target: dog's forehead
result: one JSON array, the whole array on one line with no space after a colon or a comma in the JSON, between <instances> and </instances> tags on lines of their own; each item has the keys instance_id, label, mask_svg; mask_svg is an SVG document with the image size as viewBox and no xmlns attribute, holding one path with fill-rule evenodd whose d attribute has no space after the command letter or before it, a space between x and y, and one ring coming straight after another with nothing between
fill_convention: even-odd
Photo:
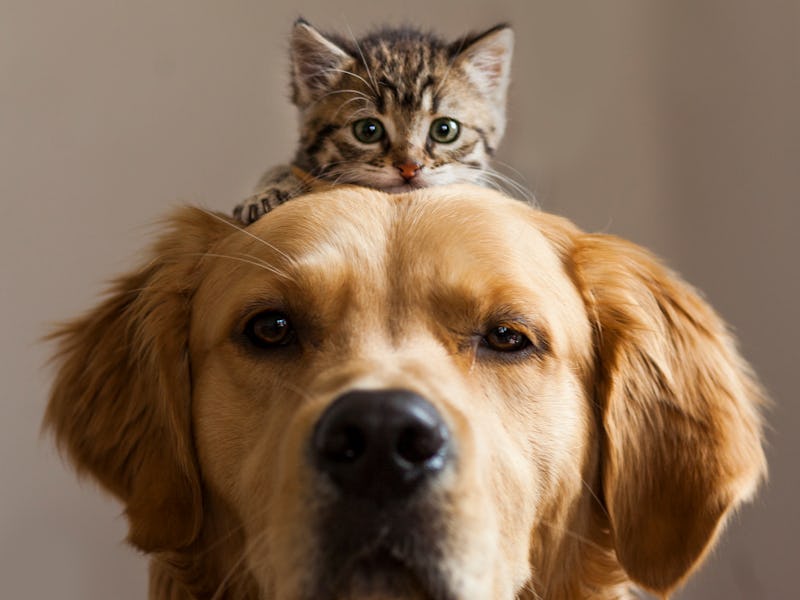
<instances>
[{"instance_id":1,"label":"dog's forehead","mask_svg":"<svg viewBox=\"0 0 800 600\"><path fill-rule=\"evenodd\" d=\"M281 206L251 227L251 236L230 236L231 245L260 257L274 266L279 264L287 268L311 268L338 260L363 266L380 262L383 269L388 266L394 273L410 264L418 263L449 268L465 265L474 267L528 269L538 263L542 272L552 272L560 260L532 217L535 211L527 206L491 191L469 186L454 186L394 195L356 188L349 188L303 197Z\"/></svg>"},{"instance_id":2,"label":"dog's forehead","mask_svg":"<svg viewBox=\"0 0 800 600\"><path fill-rule=\"evenodd\" d=\"M516 298L539 305L538 313L544 318L567 310L577 314L580 301L558 254L536 218L537 212L523 204L482 188L457 186L401 195L391 195L359 188L344 188L299 198L278 207L245 231L231 234L209 254L229 259L215 263L204 293L212 293L217 307L258 301L260 296L269 301L274 290L284 290L313 302L314 297L329 297L340 292L352 300L360 293L376 300L370 306L399 306L399 302L435 292L444 300L454 296L475 298L473 313L483 312L480 306Z\"/></svg>"}]
</instances>

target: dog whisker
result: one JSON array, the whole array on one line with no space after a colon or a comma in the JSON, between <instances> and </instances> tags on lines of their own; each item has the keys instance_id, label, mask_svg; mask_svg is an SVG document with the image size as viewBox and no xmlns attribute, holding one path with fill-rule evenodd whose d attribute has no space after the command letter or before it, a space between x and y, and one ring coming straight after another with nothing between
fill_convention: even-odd
<instances>
[{"instance_id":1,"label":"dog whisker","mask_svg":"<svg viewBox=\"0 0 800 600\"><path fill-rule=\"evenodd\" d=\"M315 398L311 394L304 390L300 387L293 384L289 382L283 382L282 386L283 385L289 390L295 393L303 399L306 400L312 400Z\"/></svg>"},{"instance_id":2,"label":"dog whisker","mask_svg":"<svg viewBox=\"0 0 800 600\"><path fill-rule=\"evenodd\" d=\"M229 569L228 573L224 575L217 589L210 598L210 600L218 600L223 599L229 588L237 579L247 575L245 569L247 557L247 550L243 550L239 558L234 562L233 566Z\"/></svg>"},{"instance_id":3,"label":"dog whisker","mask_svg":"<svg viewBox=\"0 0 800 600\"><path fill-rule=\"evenodd\" d=\"M200 255L199 256L224 259L235 261L251 265L270 272L281 278L288 279L290 278L283 272L278 269L267 264L262 261L257 261L248 259L241 256L237 256L207 252Z\"/></svg>"},{"instance_id":4,"label":"dog whisker","mask_svg":"<svg viewBox=\"0 0 800 600\"><path fill-rule=\"evenodd\" d=\"M529 580L524 586L520 593L527 592L533 595L534 600L544 600L545 596L539 594L536 589L534 585L533 581ZM517 597L520 598L519 594Z\"/></svg>"},{"instance_id":5,"label":"dog whisker","mask_svg":"<svg viewBox=\"0 0 800 600\"><path fill-rule=\"evenodd\" d=\"M589 546L604 553L608 553L609 549L588 538L566 527L552 523L546 520L540 519L538 523L567 536L581 543Z\"/></svg>"},{"instance_id":6,"label":"dog whisker","mask_svg":"<svg viewBox=\"0 0 800 600\"><path fill-rule=\"evenodd\" d=\"M610 519L610 516L604 504L593 489L591 485L581 476L581 482L583 486L594 500L596 504L606 516Z\"/></svg>"},{"instance_id":7,"label":"dog whisker","mask_svg":"<svg viewBox=\"0 0 800 600\"><path fill-rule=\"evenodd\" d=\"M292 261L289 256L274 245L255 235L240 225L211 211L196 206L196 210L197 210L248 236L271 249L283 258L290 262Z\"/></svg>"}]
</instances>

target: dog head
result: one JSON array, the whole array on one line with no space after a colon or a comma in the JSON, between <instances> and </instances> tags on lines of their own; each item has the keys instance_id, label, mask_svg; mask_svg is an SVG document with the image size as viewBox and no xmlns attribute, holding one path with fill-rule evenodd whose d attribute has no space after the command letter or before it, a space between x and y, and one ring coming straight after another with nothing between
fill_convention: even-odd
<instances>
[{"instance_id":1,"label":"dog head","mask_svg":"<svg viewBox=\"0 0 800 600\"><path fill-rule=\"evenodd\" d=\"M765 470L759 412L763 396L722 322L694 291L642 249L612 236L585 234L567 222L483 189L457 186L394 196L360 188L341 188L292 200L243 231L225 218L192 209L179 211L146 265L120 281L101 307L60 330L60 369L45 420L73 460L125 504L132 544L153 555L152 587L278 599L509 600L516 597L618 597L632 581L661 594L677 586L703 558L731 510L752 495Z\"/></svg>"}]
</instances>

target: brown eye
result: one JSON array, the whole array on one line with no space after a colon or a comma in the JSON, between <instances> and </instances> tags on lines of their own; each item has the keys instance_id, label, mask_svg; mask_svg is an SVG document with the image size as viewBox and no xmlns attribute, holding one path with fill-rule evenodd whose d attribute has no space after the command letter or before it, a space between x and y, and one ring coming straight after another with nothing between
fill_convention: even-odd
<instances>
[{"instance_id":1,"label":"brown eye","mask_svg":"<svg viewBox=\"0 0 800 600\"><path fill-rule=\"evenodd\" d=\"M482 344L494 351L499 352L508 353L519 352L525 350L532 345L531 341L524 333L506 326L497 326L490 330L482 339Z\"/></svg>"},{"instance_id":2,"label":"brown eye","mask_svg":"<svg viewBox=\"0 0 800 600\"><path fill-rule=\"evenodd\" d=\"M270 311L256 315L248 321L245 327L244 334L252 344L260 348L272 348L278 346L287 346L294 338L294 329L290 321L287 316L279 312Z\"/></svg>"},{"instance_id":3,"label":"brown eye","mask_svg":"<svg viewBox=\"0 0 800 600\"><path fill-rule=\"evenodd\" d=\"M376 143L382 140L385 134L384 128L382 124L379 120L372 118L366 118L356 121L353 125L353 134L357 140L363 143L368 144Z\"/></svg>"}]
</instances>

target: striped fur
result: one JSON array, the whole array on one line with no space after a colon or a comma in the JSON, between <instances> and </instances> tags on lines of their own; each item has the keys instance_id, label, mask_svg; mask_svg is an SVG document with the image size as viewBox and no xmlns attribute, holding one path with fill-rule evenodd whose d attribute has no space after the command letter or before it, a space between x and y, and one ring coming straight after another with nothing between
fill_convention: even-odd
<instances>
[{"instance_id":1,"label":"striped fur","mask_svg":"<svg viewBox=\"0 0 800 600\"><path fill-rule=\"evenodd\" d=\"M506 122L506 99L514 34L507 25L499 25L479 34L471 34L450 42L412 28L381 29L359 39L322 33L303 20L296 21L290 40L292 101L300 111L300 140L292 166L309 175L311 180L362 185L391 192L459 182L486 183L490 161L503 135ZM309 179L300 180L286 167L271 170L262 179L258 193L237 207L235 215L247 224L286 199L310 190ZM354 125L364 119L378 119L385 135L368 144L356 137ZM436 119L451 118L458 125L458 136L451 142L436 141L430 132Z\"/></svg>"}]
</instances>

